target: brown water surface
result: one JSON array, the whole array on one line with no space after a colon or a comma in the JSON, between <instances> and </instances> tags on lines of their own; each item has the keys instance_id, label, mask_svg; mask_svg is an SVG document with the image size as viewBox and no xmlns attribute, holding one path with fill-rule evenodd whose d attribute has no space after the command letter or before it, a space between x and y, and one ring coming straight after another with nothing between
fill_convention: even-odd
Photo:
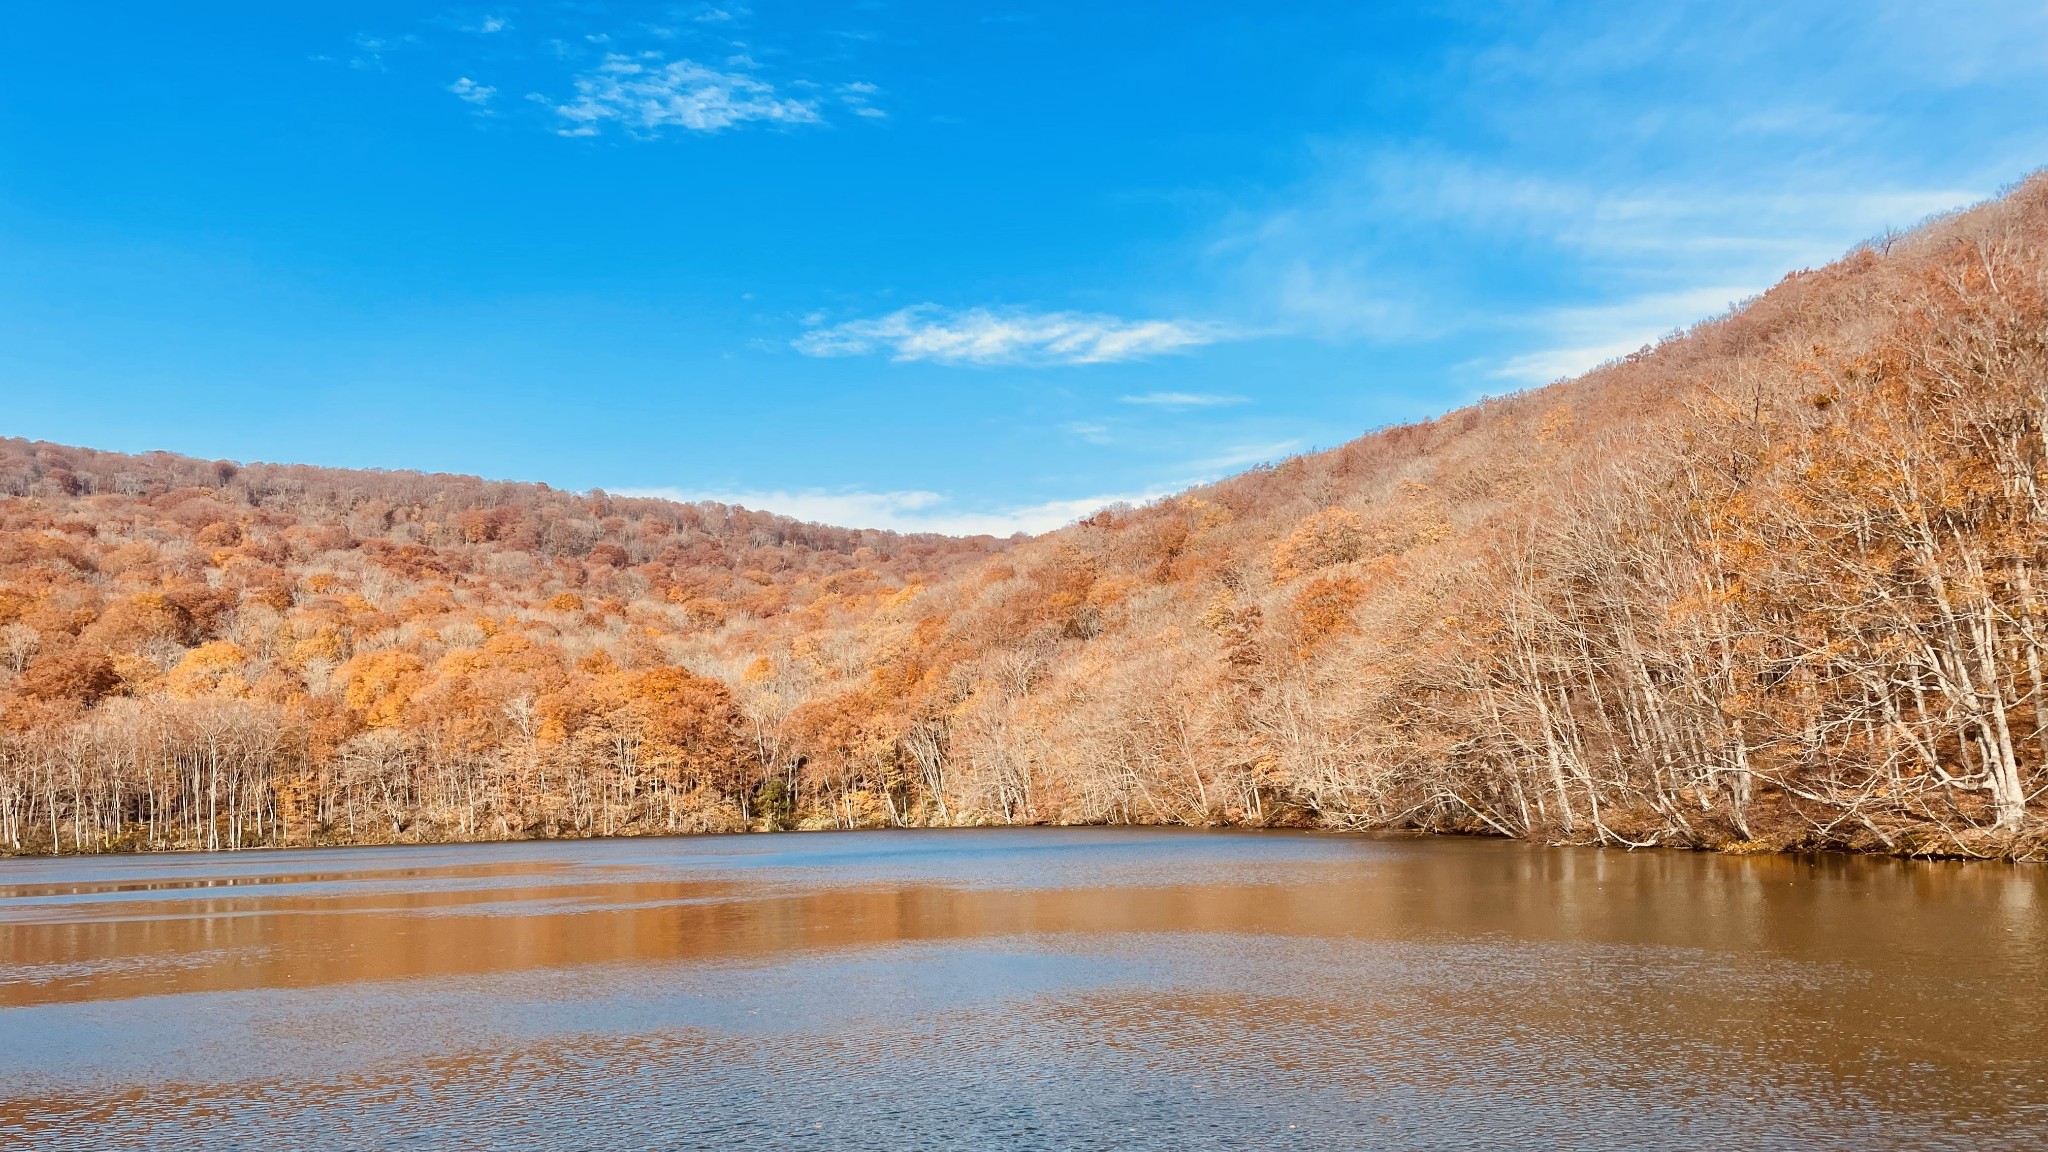
<instances>
[{"instance_id":1,"label":"brown water surface","mask_svg":"<svg viewBox=\"0 0 2048 1152\"><path fill-rule=\"evenodd\" d=\"M1745 858L1544 848L1500 842L1168 831L995 830L736 837L0 862L0 1147L63 1148L1350 1148L2041 1148L2048 1139L2048 868L1845 859Z\"/></svg>"}]
</instances>

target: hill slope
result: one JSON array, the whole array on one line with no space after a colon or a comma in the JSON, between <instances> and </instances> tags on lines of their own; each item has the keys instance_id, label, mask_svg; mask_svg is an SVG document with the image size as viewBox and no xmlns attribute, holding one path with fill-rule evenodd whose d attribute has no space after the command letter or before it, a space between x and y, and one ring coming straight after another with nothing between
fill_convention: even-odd
<instances>
[{"instance_id":1,"label":"hill slope","mask_svg":"<svg viewBox=\"0 0 2048 1152\"><path fill-rule=\"evenodd\" d=\"M756 827L1039 821L1232 822L1460 830L1589 842L1977 854L2040 852L2047 741L2038 569L2048 561L2048 181L2037 178L2005 198L1785 282L1740 310L1579 379L1452 413L1017 544L843 532L743 512L468 481L121 457L7 442L0 469L0 846L28 849L486 837Z\"/></svg>"}]
</instances>

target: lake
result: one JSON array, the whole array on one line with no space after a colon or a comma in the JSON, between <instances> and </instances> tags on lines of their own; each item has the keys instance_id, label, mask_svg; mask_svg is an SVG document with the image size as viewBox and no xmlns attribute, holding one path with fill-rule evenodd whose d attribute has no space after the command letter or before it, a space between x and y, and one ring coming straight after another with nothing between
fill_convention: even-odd
<instances>
[{"instance_id":1,"label":"lake","mask_svg":"<svg viewBox=\"0 0 2048 1152\"><path fill-rule=\"evenodd\" d=\"M774 835L0 861L0 1147L71 1149L281 1148L1326 1149L1541 1148L2040 1149L2048 1136L2048 869L2031 866L1560 849L1506 842L1267 832L1025 829Z\"/></svg>"}]
</instances>

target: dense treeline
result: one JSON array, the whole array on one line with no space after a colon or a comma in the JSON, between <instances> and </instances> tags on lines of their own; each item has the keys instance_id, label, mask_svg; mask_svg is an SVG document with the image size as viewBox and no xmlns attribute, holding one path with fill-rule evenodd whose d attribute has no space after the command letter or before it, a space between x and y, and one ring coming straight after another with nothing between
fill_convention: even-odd
<instances>
[{"instance_id":1,"label":"dense treeline","mask_svg":"<svg viewBox=\"0 0 2048 1152\"><path fill-rule=\"evenodd\" d=\"M685 505L450 477L203 462L159 453L138 457L0 440L0 849L201 846L745 827L764 818L754 806L769 775L769 820L794 821L794 760L776 750L795 700L787 687L849 659L831 635L885 605L1007 548L1010 542L835 529L717 504Z\"/></svg>"},{"instance_id":2,"label":"dense treeline","mask_svg":"<svg viewBox=\"0 0 2048 1152\"><path fill-rule=\"evenodd\" d=\"M838 531L714 505L676 505L474 481L119 456L5 441L0 459L0 848L32 851L995 822L1274 823L1457 830L1609 844L2040 855L2048 754L2041 569L2048 554L2048 182L2037 178L2006 198L1788 279L1741 309L1574 381L1484 404L1020 543Z\"/></svg>"}]
</instances>

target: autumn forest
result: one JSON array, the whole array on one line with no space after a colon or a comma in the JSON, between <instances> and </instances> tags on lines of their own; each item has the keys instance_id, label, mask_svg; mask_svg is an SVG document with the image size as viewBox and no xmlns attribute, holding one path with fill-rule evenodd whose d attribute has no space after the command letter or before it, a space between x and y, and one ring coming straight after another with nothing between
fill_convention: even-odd
<instances>
[{"instance_id":1,"label":"autumn forest","mask_svg":"<svg viewBox=\"0 0 2048 1152\"><path fill-rule=\"evenodd\" d=\"M2040 857L2048 845L2048 177L1996 201L1881 240L1587 376L1483 403L1029 539L953 538L821 527L759 512L445 476L219 462L0 440L0 851L42 853L910 826L1115 823L1410 829L1605 845Z\"/></svg>"}]
</instances>

